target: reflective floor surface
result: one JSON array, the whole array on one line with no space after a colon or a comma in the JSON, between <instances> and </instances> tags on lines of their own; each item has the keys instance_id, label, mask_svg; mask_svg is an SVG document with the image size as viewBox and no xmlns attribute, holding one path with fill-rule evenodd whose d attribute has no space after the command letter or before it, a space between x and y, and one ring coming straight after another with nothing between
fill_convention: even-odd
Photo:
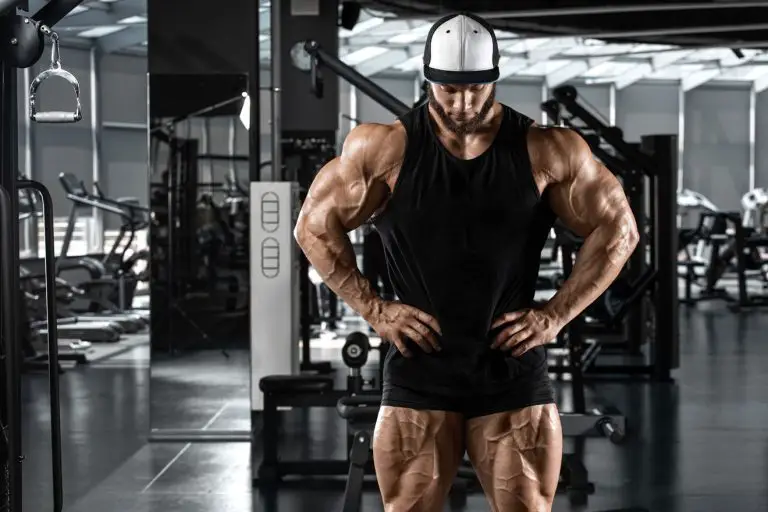
<instances>
[{"instance_id":1,"label":"reflective floor surface","mask_svg":"<svg viewBox=\"0 0 768 512\"><path fill-rule=\"evenodd\" d=\"M572 507L564 496L556 500L554 511L579 510L598 511L640 505L654 512L682 511L699 512L765 512L768 505L768 314L755 313L736 316L724 310L688 313L681 309L682 366L673 385L597 383L598 394L624 411L630 423L631 439L623 446L613 446L603 440L588 440L585 463L597 488L586 507ZM340 511L341 488L318 488L307 481L302 487L283 490L269 499L251 488L251 458L248 444L148 444L149 418L148 351L140 347L109 362L67 372L62 378L62 422L64 442L65 511L74 512L115 511L126 512L173 511L260 512ZM43 511L52 509L47 383L44 376L28 375L24 387L24 433L25 447L24 510ZM315 457L344 456L344 430L334 411L316 410L294 414L286 423L283 441L287 452ZM169 397L168 411L195 409L205 397L187 397L184 404L177 396ZM482 495L470 495L465 503L445 510L489 511ZM382 511L382 506L374 491L365 495L363 511ZM320 349L315 355L319 359L325 355Z\"/></svg>"}]
</instances>

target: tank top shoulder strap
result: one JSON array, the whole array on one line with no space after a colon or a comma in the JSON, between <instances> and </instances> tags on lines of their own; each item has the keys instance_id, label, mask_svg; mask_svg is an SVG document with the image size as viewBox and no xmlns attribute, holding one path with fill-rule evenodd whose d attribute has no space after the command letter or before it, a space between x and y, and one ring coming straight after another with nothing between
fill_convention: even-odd
<instances>
[{"instance_id":1,"label":"tank top shoulder strap","mask_svg":"<svg viewBox=\"0 0 768 512\"><path fill-rule=\"evenodd\" d=\"M527 135L529 128L535 123L532 119L521 113L506 105L503 105L505 119L504 128L505 133L503 135L508 143L512 143L514 147L519 148L521 143L527 150Z\"/></svg>"},{"instance_id":2,"label":"tank top shoulder strap","mask_svg":"<svg viewBox=\"0 0 768 512\"><path fill-rule=\"evenodd\" d=\"M508 106L503 105L505 118L503 139L506 143L507 150L518 178L522 180L521 183L528 183L532 191L539 200L541 197L533 173L533 168L528 149L528 141L527 136L529 131L534 124L532 119Z\"/></svg>"},{"instance_id":3,"label":"tank top shoulder strap","mask_svg":"<svg viewBox=\"0 0 768 512\"><path fill-rule=\"evenodd\" d=\"M405 128L407 140L405 153L401 170L411 168L416 162L420 153L421 148L423 148L429 133L427 124L429 121L427 109L427 104L422 104L410 110L398 118L398 119Z\"/></svg>"}]
</instances>

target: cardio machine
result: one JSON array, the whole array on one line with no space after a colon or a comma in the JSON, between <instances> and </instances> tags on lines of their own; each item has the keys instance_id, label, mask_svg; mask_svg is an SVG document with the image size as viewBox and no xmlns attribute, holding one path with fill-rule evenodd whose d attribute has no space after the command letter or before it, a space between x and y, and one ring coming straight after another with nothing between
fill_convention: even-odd
<instances>
[{"instance_id":1,"label":"cardio machine","mask_svg":"<svg viewBox=\"0 0 768 512\"><path fill-rule=\"evenodd\" d=\"M58 271L71 271L76 268L87 272L86 278L76 285L87 292L69 309L85 316L95 316L101 319L109 318L122 324L136 324L140 327L147 325L149 314L145 311L130 311L137 284L142 277L133 270L141 261L148 259L148 254L145 250L128 257L127 253L138 231L147 228L149 224L149 209L139 205L135 198L124 198L113 200L106 197L96 184L97 194L89 193L82 181L77 179L72 173L60 173L59 178L68 198L73 202L59 260ZM121 220L120 233L107 254L93 254L73 259L67 256L74 232L78 210L95 208L118 216Z\"/></svg>"},{"instance_id":2,"label":"cardio machine","mask_svg":"<svg viewBox=\"0 0 768 512\"><path fill-rule=\"evenodd\" d=\"M125 330L117 322L101 319L89 318L87 322L79 322L77 316L68 313L65 306L74 295L84 293L61 278L55 277L57 304L57 328L62 340L77 340L83 342L115 342L120 340L120 336ZM20 261L19 277L22 288L21 298L25 301L23 317L30 319L30 328L36 329L41 336L46 338L48 333L45 296L46 287L44 277L46 261L42 258L25 258ZM42 208L35 194L30 190L19 190L19 222L35 220L42 216Z\"/></svg>"}]
</instances>

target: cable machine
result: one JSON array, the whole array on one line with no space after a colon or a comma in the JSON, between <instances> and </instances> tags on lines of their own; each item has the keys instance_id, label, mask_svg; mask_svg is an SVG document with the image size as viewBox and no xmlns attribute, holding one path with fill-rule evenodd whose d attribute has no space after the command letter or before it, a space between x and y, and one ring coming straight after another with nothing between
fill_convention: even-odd
<instances>
[{"instance_id":1,"label":"cable machine","mask_svg":"<svg viewBox=\"0 0 768 512\"><path fill-rule=\"evenodd\" d=\"M17 70L33 66L43 55L46 37L51 43L51 65L33 80L29 93L29 116L37 123L72 123L81 120L80 89L76 78L61 66L58 36L51 28L80 4L83 0L51 0L33 15L17 12L29 10L28 2L21 0L0 0L0 166L0 308L0 331L2 338L0 345L0 388L0 424L4 434L0 439L0 510L22 512L22 456L20 354L15 308L19 297L19 190L32 189L42 197L45 225L46 289L48 330L54 512L63 510L58 367L58 343L56 327L53 222L51 197L45 187L34 181L18 181L18 117ZM37 100L37 89L43 81L54 77L65 80L74 91L74 108L70 111L42 111Z\"/></svg>"}]
</instances>

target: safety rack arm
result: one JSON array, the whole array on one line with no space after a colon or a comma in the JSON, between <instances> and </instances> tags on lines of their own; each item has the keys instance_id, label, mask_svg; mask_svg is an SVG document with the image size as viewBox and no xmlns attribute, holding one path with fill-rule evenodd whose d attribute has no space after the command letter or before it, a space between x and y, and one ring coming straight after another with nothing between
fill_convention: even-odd
<instances>
[{"instance_id":1,"label":"safety rack arm","mask_svg":"<svg viewBox=\"0 0 768 512\"><path fill-rule=\"evenodd\" d=\"M317 41L305 41L304 48L312 59L313 75L316 71L318 65L323 65L392 113L399 117L411 110L407 105L378 85L336 57L324 51Z\"/></svg>"}]
</instances>

